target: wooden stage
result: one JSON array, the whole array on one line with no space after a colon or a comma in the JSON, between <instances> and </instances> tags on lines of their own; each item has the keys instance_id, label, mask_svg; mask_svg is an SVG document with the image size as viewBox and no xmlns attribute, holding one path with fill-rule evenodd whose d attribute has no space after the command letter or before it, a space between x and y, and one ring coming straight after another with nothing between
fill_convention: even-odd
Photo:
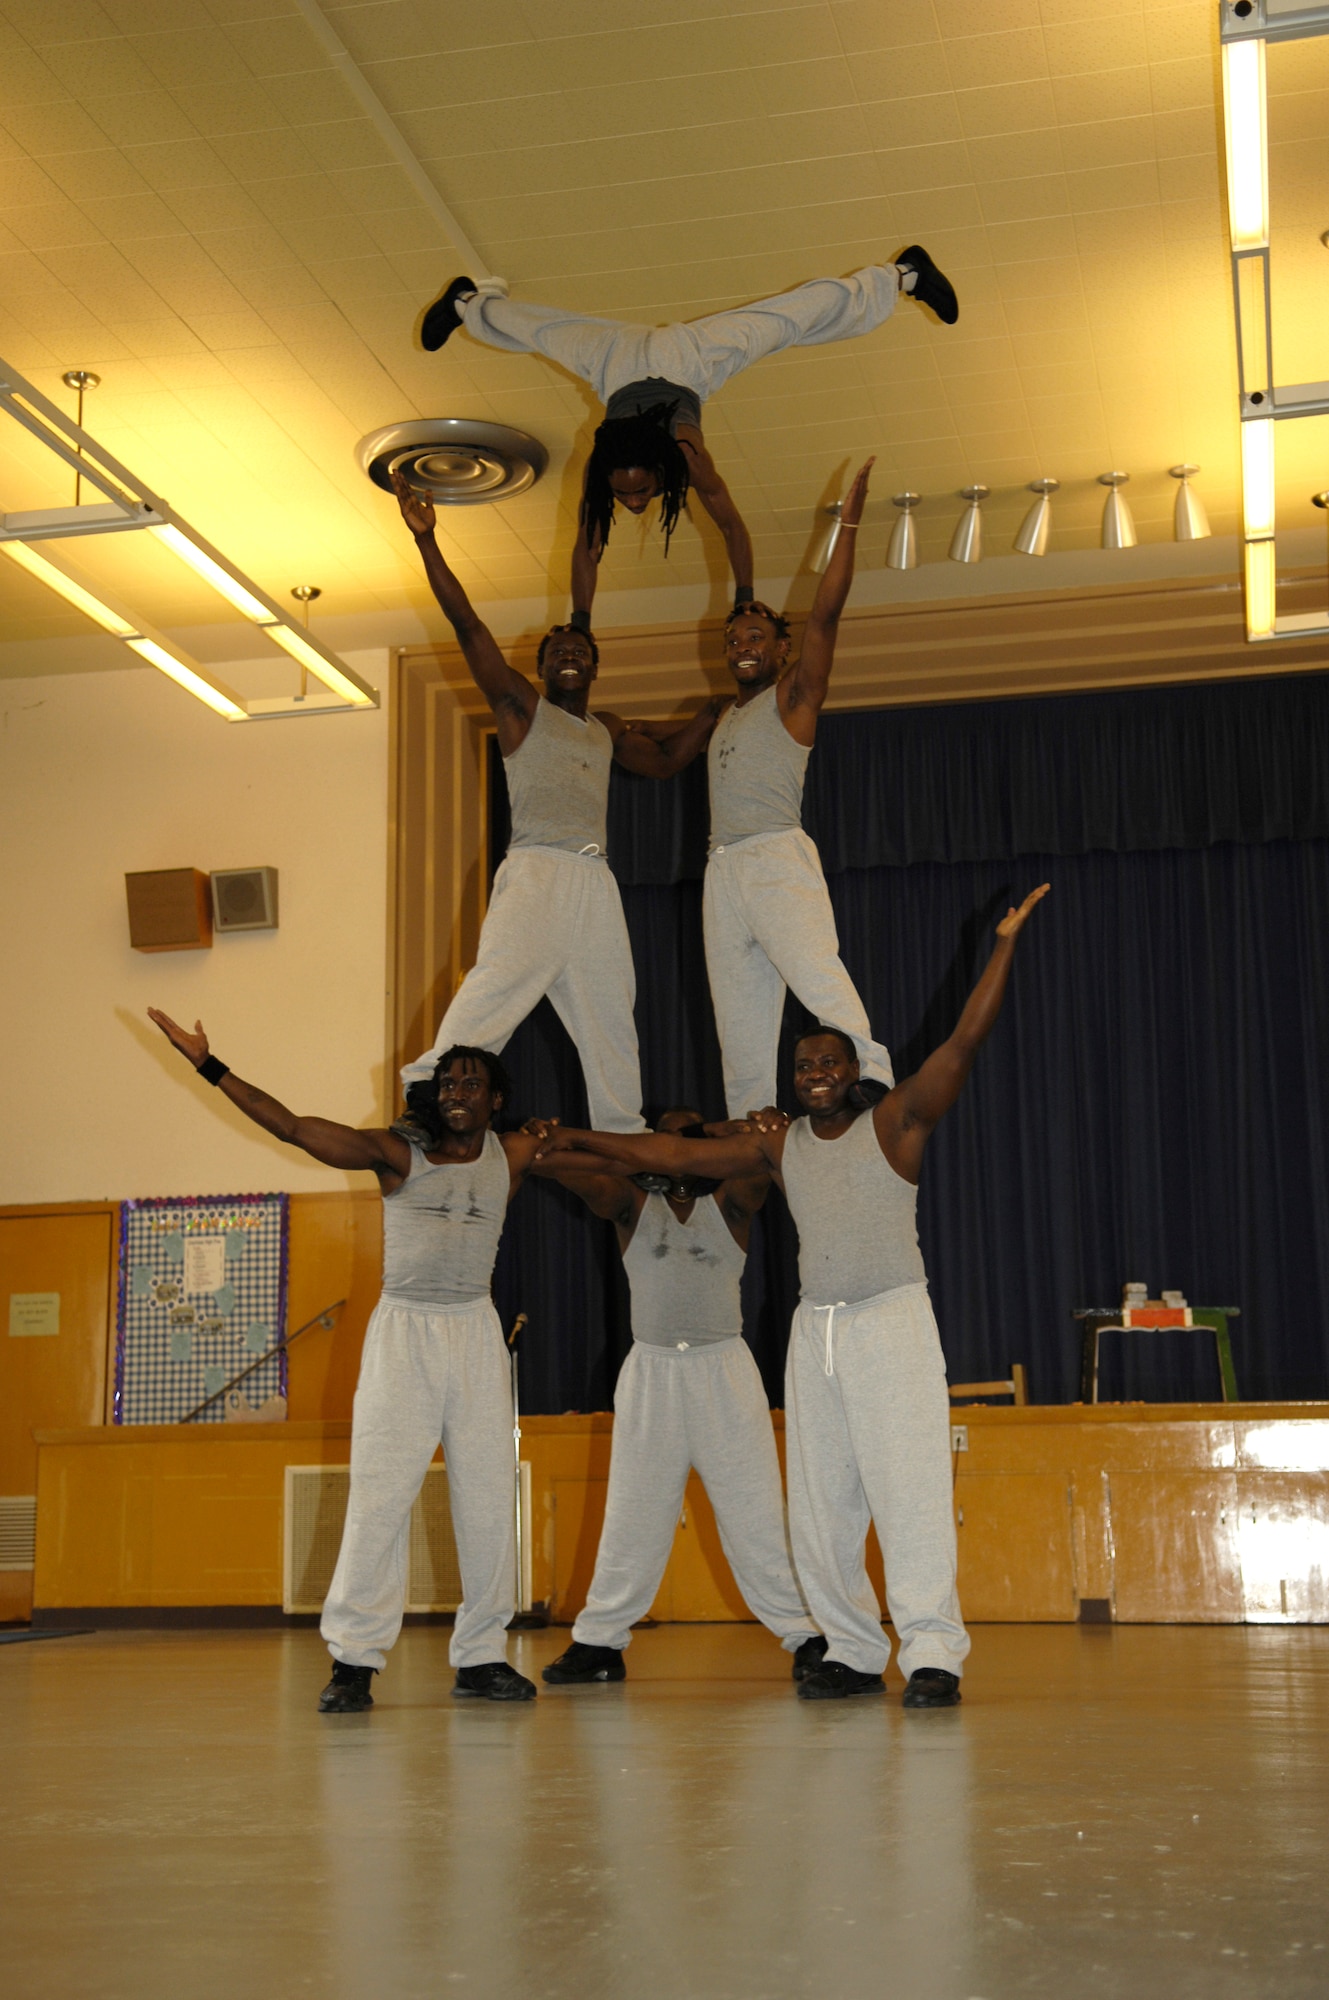
<instances>
[{"instance_id":1,"label":"wooden stage","mask_svg":"<svg viewBox=\"0 0 1329 2000\"><path fill-rule=\"evenodd\" d=\"M963 1445L955 1456L961 1599L967 1622L1327 1623L1329 1615L1329 1403L1283 1404L958 1407L952 1415ZM293 1421L281 1424L39 1430L34 1618L38 1624L281 1622L284 1496L286 1466L344 1466L349 1456L349 1422ZM530 1469L530 1596L556 1622L569 1623L585 1599L603 1509L612 1417L524 1417L522 1454ZM710 1507L696 1479L690 1483L670 1565L652 1613L659 1620L713 1622L748 1618L724 1560Z\"/></svg>"}]
</instances>

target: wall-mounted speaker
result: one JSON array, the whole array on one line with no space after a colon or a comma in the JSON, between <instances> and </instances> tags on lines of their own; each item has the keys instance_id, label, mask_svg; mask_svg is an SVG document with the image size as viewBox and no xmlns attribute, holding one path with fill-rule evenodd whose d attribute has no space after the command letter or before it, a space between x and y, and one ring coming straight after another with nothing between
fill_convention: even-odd
<instances>
[{"instance_id":1,"label":"wall-mounted speaker","mask_svg":"<svg viewBox=\"0 0 1329 2000\"><path fill-rule=\"evenodd\" d=\"M208 875L191 867L130 873L125 876L131 946L142 952L160 952L212 947L212 909Z\"/></svg>"},{"instance_id":2,"label":"wall-mounted speaker","mask_svg":"<svg viewBox=\"0 0 1329 2000\"><path fill-rule=\"evenodd\" d=\"M220 933L278 928L278 870L272 867L214 871L211 876L212 912L216 930Z\"/></svg>"}]
</instances>

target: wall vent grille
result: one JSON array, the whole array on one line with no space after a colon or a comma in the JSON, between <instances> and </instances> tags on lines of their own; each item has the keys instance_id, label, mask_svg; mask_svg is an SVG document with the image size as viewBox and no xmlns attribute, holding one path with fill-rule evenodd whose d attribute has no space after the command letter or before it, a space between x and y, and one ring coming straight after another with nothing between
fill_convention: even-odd
<instances>
[{"instance_id":1,"label":"wall vent grille","mask_svg":"<svg viewBox=\"0 0 1329 2000\"><path fill-rule=\"evenodd\" d=\"M32 1571L35 1564L36 1496L0 1496L0 1571Z\"/></svg>"},{"instance_id":2,"label":"wall vent grille","mask_svg":"<svg viewBox=\"0 0 1329 2000\"><path fill-rule=\"evenodd\" d=\"M319 1613L330 1586L340 1544L349 1492L349 1466L287 1466L285 1493L283 1608L288 1613ZM411 1514L406 1611L455 1612L462 1596L445 1466L432 1465Z\"/></svg>"}]
</instances>

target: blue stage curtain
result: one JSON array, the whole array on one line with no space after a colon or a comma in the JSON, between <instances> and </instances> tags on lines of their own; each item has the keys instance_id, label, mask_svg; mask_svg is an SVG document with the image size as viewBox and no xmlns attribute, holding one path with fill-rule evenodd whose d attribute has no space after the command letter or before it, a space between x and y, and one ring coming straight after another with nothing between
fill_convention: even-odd
<instances>
[{"instance_id":1,"label":"blue stage curtain","mask_svg":"<svg viewBox=\"0 0 1329 2000\"><path fill-rule=\"evenodd\" d=\"M1329 681L1321 677L826 717L810 771L808 825L823 846L845 961L903 1076L948 1033L1005 906L1042 879L1054 886L1020 946L1007 1007L962 1098L928 1149L919 1227L952 1379L990 1379L1025 1361L1038 1401L1068 1401L1079 1393L1074 1305L1114 1304L1126 1279L1181 1289L1194 1304L1240 1305L1233 1350L1243 1396L1302 1398L1329 1394L1329 1216L1325 1111L1329 1098ZM697 767L669 786L615 777L610 838L636 956L647 1107L685 1101L719 1115L719 1068L701 953L698 879L705 834L704 773ZM629 1335L624 1281L610 1231L560 1190L541 1185L516 1203L499 1262L500 1307L530 1313L522 1403L531 1411L606 1408ZM747 1335L776 1404L795 1285L793 1232L777 1194L756 1229L745 1290ZM545 1003L508 1046L519 1108L586 1116L576 1053ZM1216 1396L1212 1346L1200 1335L1104 1353L1103 1395ZM785 1049L806 1019L792 1003L786 1012ZM650 856L667 861L671 880L650 879Z\"/></svg>"}]
</instances>

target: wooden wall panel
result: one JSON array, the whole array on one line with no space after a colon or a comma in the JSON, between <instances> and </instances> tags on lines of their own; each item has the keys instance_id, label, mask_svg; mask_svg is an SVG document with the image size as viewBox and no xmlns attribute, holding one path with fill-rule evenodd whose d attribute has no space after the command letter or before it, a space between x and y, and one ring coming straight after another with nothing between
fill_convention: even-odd
<instances>
[{"instance_id":1,"label":"wooden wall panel","mask_svg":"<svg viewBox=\"0 0 1329 2000\"><path fill-rule=\"evenodd\" d=\"M366 1324L380 1292L382 1268L382 1200L375 1188L343 1193L295 1194L290 1199L290 1248L288 1330L294 1331L325 1306L345 1296L349 1301L332 1331L315 1326L294 1346L289 1359L288 1418L293 1421L350 1419Z\"/></svg>"},{"instance_id":2,"label":"wooden wall panel","mask_svg":"<svg viewBox=\"0 0 1329 2000\"><path fill-rule=\"evenodd\" d=\"M1329 1413L1321 1406L1184 1406L966 1408L969 1444L956 1485L962 1603L968 1620L1066 1621L1085 1599L1105 1600L1122 1622L1329 1622ZM344 1463L349 1453L349 1423L292 1423L268 1426L65 1431L45 1434L39 1450L38 1607L279 1605L283 1467L287 1463ZM523 1419L523 1455L531 1465L532 1594L561 1622L571 1622L586 1597L603 1510L613 1418L601 1415ZM654 1615L682 1621L745 1617L704 1496L693 1481ZM869 1537L869 1573L881 1589L879 1558Z\"/></svg>"}]
</instances>

